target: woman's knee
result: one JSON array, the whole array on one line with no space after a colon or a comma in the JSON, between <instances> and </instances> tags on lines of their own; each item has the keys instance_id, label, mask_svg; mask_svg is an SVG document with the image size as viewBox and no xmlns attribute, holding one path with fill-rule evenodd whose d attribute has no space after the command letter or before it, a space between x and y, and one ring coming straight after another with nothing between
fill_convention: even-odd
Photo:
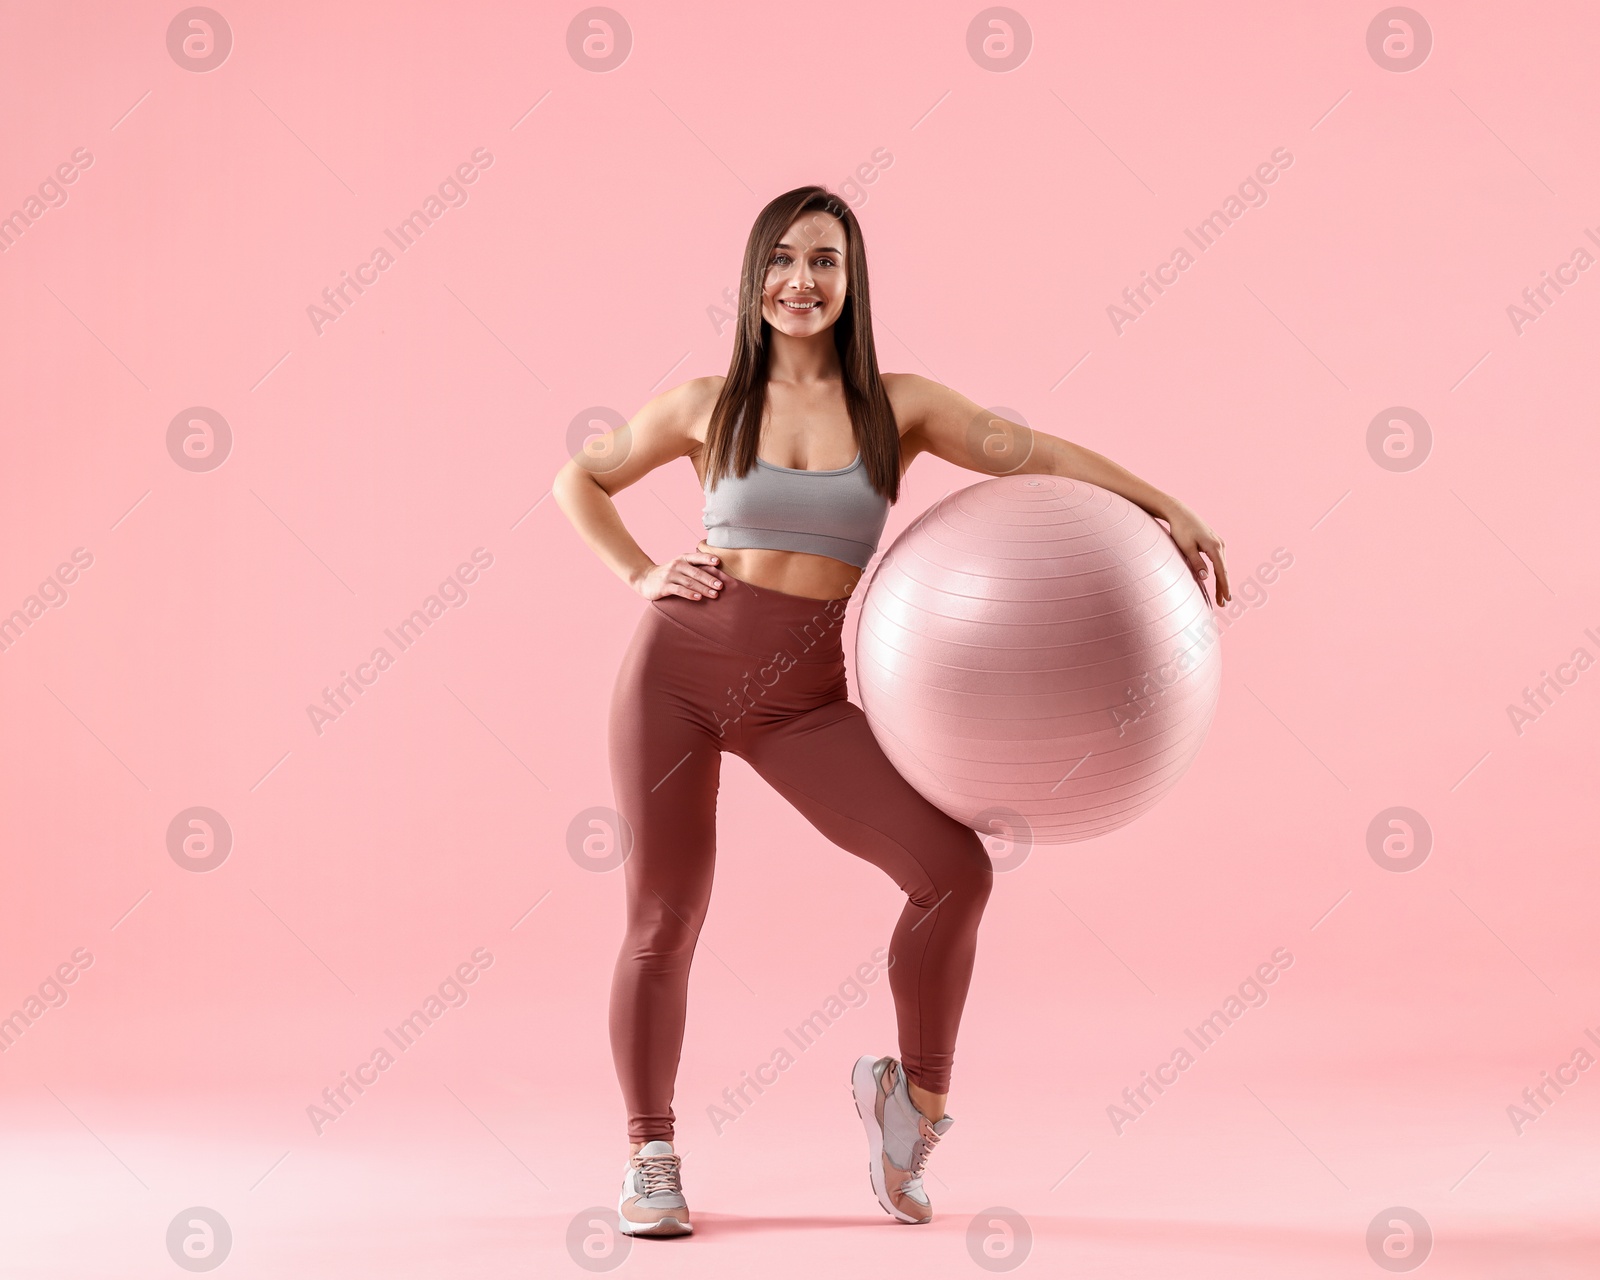
<instances>
[{"instance_id":1,"label":"woman's knee","mask_svg":"<svg viewBox=\"0 0 1600 1280\"><path fill-rule=\"evenodd\" d=\"M980 911L992 892L994 873L992 861L981 839L975 831L963 827L963 836L959 842L954 881L957 896Z\"/></svg>"},{"instance_id":2,"label":"woman's knee","mask_svg":"<svg viewBox=\"0 0 1600 1280\"><path fill-rule=\"evenodd\" d=\"M662 909L658 902L657 909L640 911L630 919L625 938L625 951L638 962L670 965L686 961L692 955L699 931L692 919L684 918L678 913Z\"/></svg>"},{"instance_id":3,"label":"woman's knee","mask_svg":"<svg viewBox=\"0 0 1600 1280\"><path fill-rule=\"evenodd\" d=\"M939 904L981 912L991 893L994 875L992 863L986 849L975 831L952 821L943 838L933 843L922 863L928 883L909 893L913 901L928 906Z\"/></svg>"}]
</instances>

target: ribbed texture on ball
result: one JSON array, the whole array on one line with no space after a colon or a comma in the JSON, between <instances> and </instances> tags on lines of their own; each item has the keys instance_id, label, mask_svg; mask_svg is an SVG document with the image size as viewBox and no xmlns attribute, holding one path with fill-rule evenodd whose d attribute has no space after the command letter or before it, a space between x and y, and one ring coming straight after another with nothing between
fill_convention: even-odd
<instances>
[{"instance_id":1,"label":"ribbed texture on ball","mask_svg":"<svg viewBox=\"0 0 1600 1280\"><path fill-rule=\"evenodd\" d=\"M1205 597L1169 534L1138 506L1100 487L1055 476L1020 475L986 480L947 496L897 538L880 560L861 602L854 666L860 701L884 753L914 787L945 813L981 831L992 830L983 817L1011 810L1026 820L1026 836L1036 843L1069 843L1114 831L1150 809L1173 787L1199 752L1221 691L1220 642Z\"/></svg>"}]
</instances>

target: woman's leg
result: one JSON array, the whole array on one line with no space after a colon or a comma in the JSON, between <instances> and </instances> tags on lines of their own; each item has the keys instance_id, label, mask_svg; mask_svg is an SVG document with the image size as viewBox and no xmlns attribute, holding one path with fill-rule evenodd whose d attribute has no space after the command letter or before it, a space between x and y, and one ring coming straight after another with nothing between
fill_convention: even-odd
<instances>
[{"instance_id":1,"label":"woman's leg","mask_svg":"<svg viewBox=\"0 0 1600 1280\"><path fill-rule=\"evenodd\" d=\"M710 900L715 856L715 812L722 744L713 716L704 711L722 663L694 637L654 608L646 611L618 673L609 712L609 754L617 809L631 831L632 847L623 865L626 887L626 931L614 970L609 1020L613 1056L628 1115L629 1140L634 1149L648 1140L673 1140L675 1116L671 1104L683 1040L690 964Z\"/></svg>"},{"instance_id":2,"label":"woman's leg","mask_svg":"<svg viewBox=\"0 0 1600 1280\"><path fill-rule=\"evenodd\" d=\"M929 1119L941 1119L949 1085L956 1038L974 964L978 926L992 887L993 867L978 834L942 812L915 791L881 751L862 710L842 697L779 719L748 723L740 754L829 840L886 871L908 897L891 939L889 978L896 1006L902 1064L916 1103L929 1102Z\"/></svg>"}]
</instances>

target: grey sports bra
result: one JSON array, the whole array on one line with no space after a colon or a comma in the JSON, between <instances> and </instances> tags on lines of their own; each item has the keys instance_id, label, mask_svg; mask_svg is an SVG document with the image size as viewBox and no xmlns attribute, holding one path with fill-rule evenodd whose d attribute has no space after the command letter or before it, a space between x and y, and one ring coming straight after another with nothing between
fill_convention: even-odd
<instances>
[{"instance_id":1,"label":"grey sports bra","mask_svg":"<svg viewBox=\"0 0 1600 1280\"><path fill-rule=\"evenodd\" d=\"M746 475L725 474L713 488L704 488L706 500L703 515L708 545L715 547L793 550L832 557L864 569L876 551L888 515L889 501L872 487L859 450L854 461L847 467L828 470L805 470L778 466L759 459Z\"/></svg>"}]
</instances>

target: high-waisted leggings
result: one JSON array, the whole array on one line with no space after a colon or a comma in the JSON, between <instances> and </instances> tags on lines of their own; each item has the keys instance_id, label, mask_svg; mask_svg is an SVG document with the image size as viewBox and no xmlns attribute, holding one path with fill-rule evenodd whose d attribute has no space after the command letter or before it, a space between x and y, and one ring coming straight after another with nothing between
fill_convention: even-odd
<instances>
[{"instance_id":1,"label":"high-waisted leggings","mask_svg":"<svg viewBox=\"0 0 1600 1280\"><path fill-rule=\"evenodd\" d=\"M860 707L848 701L841 628L848 599L816 600L757 587L719 571L725 583L719 598L668 596L649 602L615 680L609 720L609 751L616 803L633 841L624 861L627 924L612 982L609 1029L632 1142L673 1138L675 1116L671 1105L684 1032L689 969L711 896L715 855L715 812L722 751L737 754L832 843L884 870L907 896L887 956L903 1067L908 1080L935 1094L948 1093L955 1040L974 964L978 926L994 880L990 858L976 832L943 813L913 789L883 754ZM765 856L770 850L751 848L740 856Z\"/></svg>"}]
</instances>

